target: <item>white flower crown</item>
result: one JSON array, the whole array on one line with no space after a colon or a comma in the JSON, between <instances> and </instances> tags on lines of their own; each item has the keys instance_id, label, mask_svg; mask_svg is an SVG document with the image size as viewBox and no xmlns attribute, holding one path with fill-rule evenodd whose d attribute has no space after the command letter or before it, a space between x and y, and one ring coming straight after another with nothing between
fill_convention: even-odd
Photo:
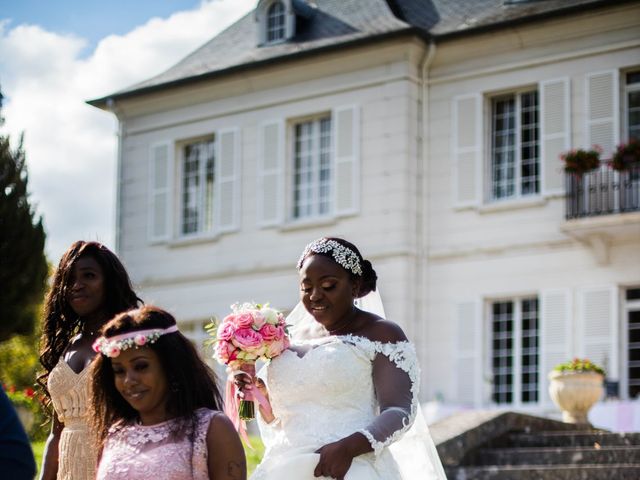
<instances>
[{"instance_id":1,"label":"white flower crown","mask_svg":"<svg viewBox=\"0 0 640 480\"><path fill-rule=\"evenodd\" d=\"M92 346L93 350L110 358L114 358L120 355L121 351L134 347L141 347L150 344L155 343L162 335L178 331L178 326L174 325L164 329L155 328L130 332L108 338L103 336L96 339Z\"/></svg>"},{"instance_id":2,"label":"white flower crown","mask_svg":"<svg viewBox=\"0 0 640 480\"><path fill-rule=\"evenodd\" d=\"M345 269L351 271L354 275L362 276L362 269L358 255L351 249L334 240L330 240L325 238L321 238L312 242L307 245L298 261L297 266L298 270L301 269L303 263L306 257L311 253L326 253L330 252L334 260Z\"/></svg>"}]
</instances>

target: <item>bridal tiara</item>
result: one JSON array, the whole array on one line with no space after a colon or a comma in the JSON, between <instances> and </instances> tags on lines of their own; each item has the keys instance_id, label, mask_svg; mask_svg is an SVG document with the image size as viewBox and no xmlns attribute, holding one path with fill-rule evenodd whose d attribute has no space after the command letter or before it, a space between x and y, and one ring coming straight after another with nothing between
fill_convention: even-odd
<instances>
[{"instance_id":1,"label":"bridal tiara","mask_svg":"<svg viewBox=\"0 0 640 480\"><path fill-rule=\"evenodd\" d=\"M298 261L297 266L298 270L300 270L305 259L310 253L327 253L331 252L333 259L340 265L347 270L358 276L362 276L362 269L358 255L351 249L334 240L330 240L325 238L321 238L312 242L307 245Z\"/></svg>"},{"instance_id":2,"label":"bridal tiara","mask_svg":"<svg viewBox=\"0 0 640 480\"><path fill-rule=\"evenodd\" d=\"M164 329L155 328L130 332L108 338L103 336L98 338L92 345L93 349L96 353L101 353L110 358L114 358L120 355L121 351L134 347L142 347L154 343L163 335L178 331L178 326L174 325Z\"/></svg>"}]
</instances>

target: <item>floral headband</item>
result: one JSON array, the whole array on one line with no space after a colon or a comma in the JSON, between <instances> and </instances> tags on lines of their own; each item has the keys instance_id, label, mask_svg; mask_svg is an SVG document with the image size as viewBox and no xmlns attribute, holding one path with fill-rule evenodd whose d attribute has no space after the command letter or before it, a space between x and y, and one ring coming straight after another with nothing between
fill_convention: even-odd
<instances>
[{"instance_id":1,"label":"floral headband","mask_svg":"<svg viewBox=\"0 0 640 480\"><path fill-rule=\"evenodd\" d=\"M359 257L353 250L345 246L334 240L330 240L325 238L321 238L312 242L306 246L297 264L298 271L301 268L305 258L312 253L327 253L331 252L333 259L340 265L347 270L358 276L362 276L362 270Z\"/></svg>"},{"instance_id":2,"label":"floral headband","mask_svg":"<svg viewBox=\"0 0 640 480\"><path fill-rule=\"evenodd\" d=\"M178 326L174 325L164 329L158 329L158 328L134 331L111 337L100 337L93 343L92 347L95 352L100 353L110 358L118 357L121 351L134 347L141 347L156 342L160 336L178 331Z\"/></svg>"}]
</instances>

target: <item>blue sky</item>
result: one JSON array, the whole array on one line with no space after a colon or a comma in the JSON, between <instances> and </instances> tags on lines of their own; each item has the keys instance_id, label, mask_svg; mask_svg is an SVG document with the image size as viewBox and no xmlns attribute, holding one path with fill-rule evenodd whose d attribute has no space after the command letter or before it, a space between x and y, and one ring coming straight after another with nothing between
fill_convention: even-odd
<instances>
[{"instance_id":1,"label":"blue sky","mask_svg":"<svg viewBox=\"0 0 640 480\"><path fill-rule=\"evenodd\" d=\"M14 142L24 132L31 201L42 216L47 236L46 250L49 260L55 264L68 246L77 239L97 240L114 249L115 230L117 123L114 115L87 105L86 100L101 97L151 77L167 69L254 8L257 0L0 0L0 87L5 98L2 114L6 121L0 129L0 134L9 135Z\"/></svg>"},{"instance_id":2,"label":"blue sky","mask_svg":"<svg viewBox=\"0 0 640 480\"><path fill-rule=\"evenodd\" d=\"M10 19L10 28L23 24L32 24L41 26L46 30L64 34L73 34L87 40L87 46L83 54L89 54L101 39L109 35L123 35L154 17L167 17L178 11L191 9L200 5L200 0L40 0L0 0L0 17L5 20Z\"/></svg>"}]
</instances>

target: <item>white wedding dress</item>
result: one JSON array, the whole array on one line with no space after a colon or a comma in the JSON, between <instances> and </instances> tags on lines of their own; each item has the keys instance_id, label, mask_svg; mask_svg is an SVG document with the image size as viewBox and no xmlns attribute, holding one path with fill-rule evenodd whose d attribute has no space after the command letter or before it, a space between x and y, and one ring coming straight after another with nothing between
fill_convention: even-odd
<instances>
[{"instance_id":1,"label":"white wedding dress","mask_svg":"<svg viewBox=\"0 0 640 480\"><path fill-rule=\"evenodd\" d=\"M325 336L308 340L297 340L293 345L295 350L287 350L264 367L259 374L267 385L275 420L268 425L258 419L265 448L264 458L250 480L316 480L313 473L319 459L319 454L314 453L318 448L357 432L363 433L372 445L374 451L355 457L345 480L447 479L419 409L418 396L420 374L414 347L410 342L388 343L375 342L363 337L346 335L342 336Z\"/></svg>"}]
</instances>

